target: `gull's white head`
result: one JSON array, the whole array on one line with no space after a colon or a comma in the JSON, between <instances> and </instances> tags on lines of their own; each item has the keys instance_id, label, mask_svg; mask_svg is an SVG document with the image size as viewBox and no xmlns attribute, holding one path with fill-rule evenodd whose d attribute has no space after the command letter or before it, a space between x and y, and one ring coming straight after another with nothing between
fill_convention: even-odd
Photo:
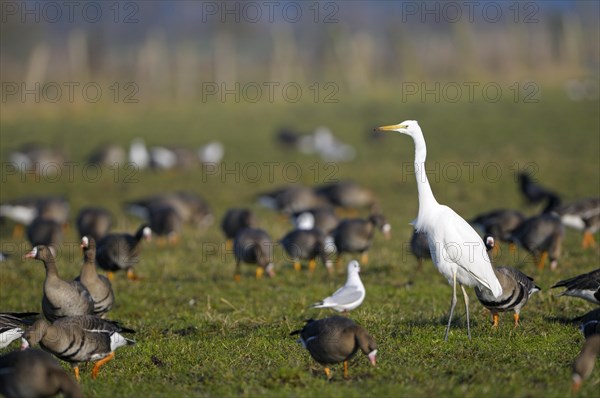
<instances>
[{"instance_id":1,"label":"gull's white head","mask_svg":"<svg viewBox=\"0 0 600 398\"><path fill-rule=\"evenodd\" d=\"M393 125L389 125L378 127L374 130L379 131L393 131L408 135L414 137L415 134L420 133L422 134L420 127L417 121L413 120L407 120L397 124Z\"/></svg>"},{"instance_id":2,"label":"gull's white head","mask_svg":"<svg viewBox=\"0 0 600 398\"><path fill-rule=\"evenodd\" d=\"M353 260L349 262L347 268L347 272L349 275L352 274L356 274L360 272L360 266L358 262L359 261Z\"/></svg>"}]
</instances>

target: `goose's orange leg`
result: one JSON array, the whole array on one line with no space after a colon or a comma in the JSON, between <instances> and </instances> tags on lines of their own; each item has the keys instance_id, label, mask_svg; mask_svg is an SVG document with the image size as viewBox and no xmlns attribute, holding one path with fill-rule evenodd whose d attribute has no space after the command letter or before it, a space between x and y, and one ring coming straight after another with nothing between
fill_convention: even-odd
<instances>
[{"instance_id":1,"label":"goose's orange leg","mask_svg":"<svg viewBox=\"0 0 600 398\"><path fill-rule=\"evenodd\" d=\"M100 367L111 360L115 358L115 353L111 352L108 356L96 362L92 370L92 378L94 379L97 377Z\"/></svg>"}]
</instances>

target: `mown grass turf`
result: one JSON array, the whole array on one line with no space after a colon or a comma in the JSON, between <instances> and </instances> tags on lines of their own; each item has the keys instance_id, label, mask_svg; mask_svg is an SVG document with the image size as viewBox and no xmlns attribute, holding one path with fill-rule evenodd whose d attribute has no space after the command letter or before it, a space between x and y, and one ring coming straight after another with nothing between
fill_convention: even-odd
<instances>
[{"instance_id":1,"label":"mown grass turf","mask_svg":"<svg viewBox=\"0 0 600 398\"><path fill-rule=\"evenodd\" d=\"M83 205L96 204L109 208L118 219L115 230L133 230L141 221L122 213L122 201L158 192L180 189L201 193L212 205L218 220L230 206L249 206L258 213L261 226L278 240L291 226L254 202L255 193L291 182L313 185L328 180L351 178L376 191L394 231L390 242L377 235L361 276L367 289L366 301L349 316L366 327L379 343L379 359L374 369L360 353L350 364L350 380L343 380L340 367L333 367L333 381L327 382L321 369L288 333L302 326L305 319L332 315L331 311L307 309L309 304L326 296L345 281L342 270L332 279L320 266L312 277L294 271L280 249L276 249L277 277L255 281L253 267L245 266L241 283L233 282L233 256L225 250L218 222L204 232L187 227L177 247L160 247L153 243L145 244L137 273L144 279L132 284L121 273L114 282L117 304L109 316L136 330L137 346L118 349L116 359L101 370L98 380L91 380L89 365L80 381L86 396L324 396L335 397L360 396L564 396L570 393L570 366L584 339L570 320L592 309L592 305L577 299L556 297L548 288L558 280L599 267L599 251L580 249L581 234L568 230L558 269L538 271L526 252L510 255L505 248L495 263L516 266L533 277L542 289L522 311L521 328L512 329L512 314L502 316L499 330L491 330L487 314L470 288L473 339L468 341L462 300L448 342L442 341L452 289L429 261L419 271L407 248L412 228L408 224L417 214L417 195L412 168L414 144L406 136L388 135L379 144L366 141L372 126L419 119L428 145L428 168L433 190L439 202L449 205L466 218L497 207L519 208L531 215L540 209L525 207L516 187L515 172L528 167L543 184L560 192L566 200L599 195L599 137L598 102L573 103L552 92L535 104L516 104L507 100L494 104L401 103L398 99L349 100L334 104L207 104L146 110L133 108L4 113L1 123L2 165L8 151L32 140L62 147L75 163L73 180L64 174L55 181L9 174L3 168L1 201L29 194L64 194L71 200L73 216ZM221 171L204 170L158 173L143 171L129 175L106 168L95 182L82 176L84 158L102 141L126 145L135 136L143 136L148 144L178 144L195 147L217 137L227 148ZM2 249L14 254L8 262L0 264L0 310L39 311L44 273L41 262L20 260L28 244L10 238L12 223L1 224ZM314 157L281 151L270 138L276 128L285 124L308 132L318 125L329 125L337 136L359 148L354 162L329 165ZM57 264L62 275L70 279L78 274L81 262L75 229L69 230ZM581 396L596 396L600 379L598 368L582 389Z\"/></svg>"}]
</instances>

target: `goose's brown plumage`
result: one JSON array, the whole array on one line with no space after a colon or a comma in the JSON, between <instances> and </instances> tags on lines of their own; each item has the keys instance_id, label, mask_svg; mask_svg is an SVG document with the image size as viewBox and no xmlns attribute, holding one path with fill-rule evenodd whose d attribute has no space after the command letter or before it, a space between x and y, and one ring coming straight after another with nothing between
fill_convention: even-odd
<instances>
[{"instance_id":1,"label":"goose's brown plumage","mask_svg":"<svg viewBox=\"0 0 600 398\"><path fill-rule=\"evenodd\" d=\"M378 210L379 210L378 200L375 194L371 190L361 186L352 181L340 181L342 182L328 184L317 187L314 191L319 195L325 197L332 205L340 207L346 210L356 210L366 208L372 212Z\"/></svg>"},{"instance_id":2,"label":"goose's brown plumage","mask_svg":"<svg viewBox=\"0 0 600 398\"><path fill-rule=\"evenodd\" d=\"M225 235L226 239L231 240L243 229L256 227L257 221L255 214L249 208L232 208L227 211L223 218L221 225L222 230Z\"/></svg>"},{"instance_id":3,"label":"goose's brown plumage","mask_svg":"<svg viewBox=\"0 0 600 398\"><path fill-rule=\"evenodd\" d=\"M362 253L361 263L364 264L368 261L367 253L371 245L376 229L379 229L388 240L390 237L391 226L381 214L375 214L366 219L346 219L342 221L332 233L337 251L338 255L345 253Z\"/></svg>"},{"instance_id":4,"label":"goose's brown plumage","mask_svg":"<svg viewBox=\"0 0 600 398\"><path fill-rule=\"evenodd\" d=\"M86 236L91 237L97 241L107 235L112 225L112 214L105 209L98 207L87 207L80 210L76 220L76 223L80 238Z\"/></svg>"},{"instance_id":5,"label":"goose's brown plumage","mask_svg":"<svg viewBox=\"0 0 600 398\"><path fill-rule=\"evenodd\" d=\"M25 258L33 258L44 263L46 271L46 276L43 289L42 310L44 315L48 320L53 321L59 318L71 316L93 314L94 308L94 303L91 296L85 287L79 281L65 281L59 276L54 257L47 246L40 245L33 248L32 251L26 254Z\"/></svg>"},{"instance_id":6,"label":"goose's brown plumage","mask_svg":"<svg viewBox=\"0 0 600 398\"><path fill-rule=\"evenodd\" d=\"M494 297L488 290L475 287L476 296L484 307L485 307L491 312L493 319L493 326L498 328L499 312L514 311L514 326L517 328L521 309L527 303L530 296L541 289L534 284L534 280L530 277L517 269L510 267L493 267L493 271L502 287L502 294L498 297ZM492 250L495 245L494 238L490 235L484 236L484 242L488 251Z\"/></svg>"},{"instance_id":7,"label":"goose's brown plumage","mask_svg":"<svg viewBox=\"0 0 600 398\"><path fill-rule=\"evenodd\" d=\"M13 341L20 338L26 328L33 323L32 317L39 314L35 312L18 313L10 312L5 313L0 313L0 348L5 348Z\"/></svg>"},{"instance_id":8,"label":"goose's brown plumage","mask_svg":"<svg viewBox=\"0 0 600 398\"><path fill-rule=\"evenodd\" d=\"M566 296L579 297L592 303L600 305L600 268L593 271L564 280L558 282L551 288L564 287L567 289L559 294L559 296L566 295Z\"/></svg>"},{"instance_id":9,"label":"goose's brown plumage","mask_svg":"<svg viewBox=\"0 0 600 398\"><path fill-rule=\"evenodd\" d=\"M325 366L325 373L330 378L330 373L328 365L344 362L344 377L348 378L347 366L348 361L354 356L359 349L368 357L373 366L376 362L377 345L372 336L361 326L357 324L349 318L340 316L334 316L318 320L309 320L303 328L292 332L291 335L300 334L299 342L309 351L314 360Z\"/></svg>"},{"instance_id":10,"label":"goose's brown plumage","mask_svg":"<svg viewBox=\"0 0 600 398\"><path fill-rule=\"evenodd\" d=\"M151 235L151 231L148 225L141 225L133 236L127 233L112 233L107 235L97 243L96 262L99 267L109 272L109 279L113 271L126 270L129 279L136 279L133 269L135 265L139 262L139 254L141 250L141 243L142 239L150 239Z\"/></svg>"},{"instance_id":11,"label":"goose's brown plumage","mask_svg":"<svg viewBox=\"0 0 600 398\"><path fill-rule=\"evenodd\" d=\"M237 234L233 244L233 248L236 264L234 279L239 281L241 277L240 266L242 262L257 265L256 274L256 278L261 278L265 270L270 277L275 275L273 262L273 242L268 233L261 229L255 228L246 228Z\"/></svg>"},{"instance_id":12,"label":"goose's brown plumage","mask_svg":"<svg viewBox=\"0 0 600 398\"><path fill-rule=\"evenodd\" d=\"M96 268L96 243L94 238L83 236L81 246L83 250L84 262L79 277L75 280L82 283L86 288L92 297L94 304L94 316L104 317L107 312L111 310L114 304L114 295L111 283L105 275L98 275Z\"/></svg>"},{"instance_id":13,"label":"goose's brown plumage","mask_svg":"<svg viewBox=\"0 0 600 398\"><path fill-rule=\"evenodd\" d=\"M83 397L80 387L67 373L52 356L45 352L37 349L28 349L21 351L13 351L0 357L0 393L8 398L40 398L54 396L61 393L68 398L78 398Z\"/></svg>"},{"instance_id":14,"label":"goose's brown plumage","mask_svg":"<svg viewBox=\"0 0 600 398\"><path fill-rule=\"evenodd\" d=\"M27 228L26 231L27 237L32 246L43 245L57 247L63 242L64 236L63 226L54 220L40 217L36 217Z\"/></svg>"},{"instance_id":15,"label":"goose's brown plumage","mask_svg":"<svg viewBox=\"0 0 600 398\"><path fill-rule=\"evenodd\" d=\"M589 377L593 371L597 356L600 354L600 334L593 334L586 339L580 353L573 363L573 371L572 378L573 382L572 387L574 392L577 392L581 387L583 381Z\"/></svg>"},{"instance_id":16,"label":"goose's brown plumage","mask_svg":"<svg viewBox=\"0 0 600 398\"><path fill-rule=\"evenodd\" d=\"M71 363L74 368L76 378L79 380L79 363L84 362L97 361L92 371L92 377L96 378L101 366L114 358L114 352L118 347L136 344L133 340L124 337L119 333L132 333L136 331L123 327L116 322L88 315L62 318L51 323L42 319L37 321L23 333L23 347L33 346L39 343L43 349L55 355L60 359Z\"/></svg>"},{"instance_id":17,"label":"goose's brown plumage","mask_svg":"<svg viewBox=\"0 0 600 398\"><path fill-rule=\"evenodd\" d=\"M308 230L296 229L291 231L283 237L280 241L285 251L289 255L289 259L293 261L294 267L298 272L301 268L301 260L309 260L309 271L312 272L315 268L315 259L319 257L328 270L331 270L331 265L326 256L326 236L320 229L315 228Z\"/></svg>"}]
</instances>

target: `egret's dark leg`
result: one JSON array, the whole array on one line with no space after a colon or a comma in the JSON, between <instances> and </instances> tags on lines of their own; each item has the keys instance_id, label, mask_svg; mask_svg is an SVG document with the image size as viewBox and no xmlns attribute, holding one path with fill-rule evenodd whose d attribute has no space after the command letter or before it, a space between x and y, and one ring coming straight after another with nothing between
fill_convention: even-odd
<instances>
[{"instance_id":1,"label":"egret's dark leg","mask_svg":"<svg viewBox=\"0 0 600 398\"><path fill-rule=\"evenodd\" d=\"M456 288L456 271L454 271L453 274L453 294L448 322L446 331L445 336L445 341L447 341L451 323L455 306L457 301Z\"/></svg>"},{"instance_id":2,"label":"egret's dark leg","mask_svg":"<svg viewBox=\"0 0 600 398\"><path fill-rule=\"evenodd\" d=\"M466 311L467 327L468 333L468 337L470 341L471 339L470 326L469 307L469 299L465 289L463 285L461 285L461 287L465 303Z\"/></svg>"}]
</instances>

